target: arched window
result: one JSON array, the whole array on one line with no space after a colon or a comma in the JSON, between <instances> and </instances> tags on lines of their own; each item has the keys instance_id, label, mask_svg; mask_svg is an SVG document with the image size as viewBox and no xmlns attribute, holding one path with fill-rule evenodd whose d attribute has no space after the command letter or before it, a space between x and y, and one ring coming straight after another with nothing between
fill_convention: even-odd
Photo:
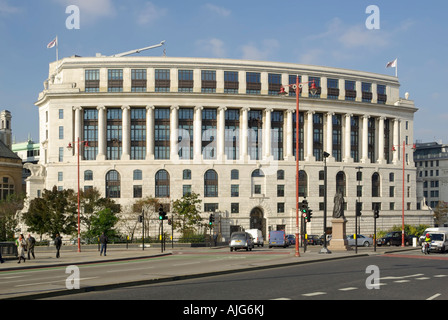
<instances>
[{"instance_id":1,"label":"arched window","mask_svg":"<svg viewBox=\"0 0 448 320\"><path fill-rule=\"evenodd\" d=\"M191 170L189 169L184 169L183 172L183 180L191 180Z\"/></svg>"},{"instance_id":2,"label":"arched window","mask_svg":"<svg viewBox=\"0 0 448 320\"><path fill-rule=\"evenodd\" d=\"M155 176L155 197L170 197L170 179L169 175L167 171L162 169L157 172Z\"/></svg>"},{"instance_id":3,"label":"arched window","mask_svg":"<svg viewBox=\"0 0 448 320\"><path fill-rule=\"evenodd\" d=\"M300 170L299 173L299 196L304 197L308 196L307 195L308 178L307 174L304 170Z\"/></svg>"},{"instance_id":4,"label":"arched window","mask_svg":"<svg viewBox=\"0 0 448 320\"><path fill-rule=\"evenodd\" d=\"M110 170L106 175L106 198L120 198L121 192L121 183L120 174L115 170Z\"/></svg>"},{"instance_id":5,"label":"arched window","mask_svg":"<svg viewBox=\"0 0 448 320\"><path fill-rule=\"evenodd\" d=\"M374 173L372 176L372 197L379 197L380 195L380 177L378 173Z\"/></svg>"},{"instance_id":6,"label":"arched window","mask_svg":"<svg viewBox=\"0 0 448 320\"><path fill-rule=\"evenodd\" d=\"M344 172L343 171L339 171L336 176L336 193L341 192L344 197L346 196L346 177Z\"/></svg>"},{"instance_id":7,"label":"arched window","mask_svg":"<svg viewBox=\"0 0 448 320\"><path fill-rule=\"evenodd\" d=\"M85 170L84 173L84 180L87 181L92 181L93 179L93 171L91 170Z\"/></svg>"},{"instance_id":8,"label":"arched window","mask_svg":"<svg viewBox=\"0 0 448 320\"><path fill-rule=\"evenodd\" d=\"M204 197L218 197L218 176L215 170L211 169L207 171L206 172L204 176Z\"/></svg>"},{"instance_id":9,"label":"arched window","mask_svg":"<svg viewBox=\"0 0 448 320\"><path fill-rule=\"evenodd\" d=\"M284 180L284 170L278 170L277 173L277 180Z\"/></svg>"},{"instance_id":10,"label":"arched window","mask_svg":"<svg viewBox=\"0 0 448 320\"><path fill-rule=\"evenodd\" d=\"M265 176L263 171L261 169L257 169L253 171L251 177L254 178L259 177L263 177Z\"/></svg>"}]
</instances>

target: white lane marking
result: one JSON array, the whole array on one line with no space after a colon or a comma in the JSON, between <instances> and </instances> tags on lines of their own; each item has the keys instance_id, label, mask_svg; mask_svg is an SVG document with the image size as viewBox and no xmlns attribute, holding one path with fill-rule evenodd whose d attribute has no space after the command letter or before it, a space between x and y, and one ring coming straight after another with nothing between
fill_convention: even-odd
<instances>
[{"instance_id":1,"label":"white lane marking","mask_svg":"<svg viewBox=\"0 0 448 320\"><path fill-rule=\"evenodd\" d=\"M381 280L398 280L408 278L415 277L419 277L425 275L423 274L413 274L415 275L399 276L393 276L383 277L379 279Z\"/></svg>"},{"instance_id":2,"label":"white lane marking","mask_svg":"<svg viewBox=\"0 0 448 320\"><path fill-rule=\"evenodd\" d=\"M18 285L14 286L17 287L34 286L39 285L52 284L52 283L64 281L64 282L67 280L63 279L65 280L61 280L46 282L34 283ZM73 279L71 280L78 280L80 281L93 279L98 278L100 277L89 277L91 278L87 278Z\"/></svg>"},{"instance_id":3,"label":"white lane marking","mask_svg":"<svg viewBox=\"0 0 448 320\"><path fill-rule=\"evenodd\" d=\"M393 282L397 283L406 283L411 281L409 280L397 280Z\"/></svg>"},{"instance_id":4,"label":"white lane marking","mask_svg":"<svg viewBox=\"0 0 448 320\"><path fill-rule=\"evenodd\" d=\"M141 270L153 269L154 268L152 265L151 267L139 268L130 269L120 270L115 270L105 271L109 273L122 272L134 271Z\"/></svg>"},{"instance_id":5,"label":"white lane marking","mask_svg":"<svg viewBox=\"0 0 448 320\"><path fill-rule=\"evenodd\" d=\"M426 299L427 300L433 300L440 296L442 294L436 294Z\"/></svg>"},{"instance_id":6,"label":"white lane marking","mask_svg":"<svg viewBox=\"0 0 448 320\"><path fill-rule=\"evenodd\" d=\"M434 275L435 278L438 278L447 277L447 275Z\"/></svg>"},{"instance_id":7,"label":"white lane marking","mask_svg":"<svg viewBox=\"0 0 448 320\"><path fill-rule=\"evenodd\" d=\"M349 287L345 288L337 289L340 291L349 291L356 290L359 288L355 287Z\"/></svg>"},{"instance_id":8,"label":"white lane marking","mask_svg":"<svg viewBox=\"0 0 448 320\"><path fill-rule=\"evenodd\" d=\"M289 298L276 298L274 299L270 299L273 300L293 300Z\"/></svg>"},{"instance_id":9,"label":"white lane marking","mask_svg":"<svg viewBox=\"0 0 448 320\"><path fill-rule=\"evenodd\" d=\"M301 294L304 296L311 297L313 296L324 295L327 293L323 292L313 292L315 293Z\"/></svg>"},{"instance_id":10,"label":"white lane marking","mask_svg":"<svg viewBox=\"0 0 448 320\"><path fill-rule=\"evenodd\" d=\"M427 277L419 277L421 278L416 278L416 280L428 280L431 278Z\"/></svg>"},{"instance_id":11,"label":"white lane marking","mask_svg":"<svg viewBox=\"0 0 448 320\"><path fill-rule=\"evenodd\" d=\"M188 262L190 263L175 264L172 265L175 266L182 266L189 265L198 264L202 262Z\"/></svg>"}]
</instances>

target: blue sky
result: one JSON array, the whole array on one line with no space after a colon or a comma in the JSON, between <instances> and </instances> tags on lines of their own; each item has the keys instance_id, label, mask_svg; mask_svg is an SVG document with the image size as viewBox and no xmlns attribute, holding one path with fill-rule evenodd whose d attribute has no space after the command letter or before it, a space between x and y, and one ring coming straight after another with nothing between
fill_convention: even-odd
<instances>
[{"instance_id":1,"label":"blue sky","mask_svg":"<svg viewBox=\"0 0 448 320\"><path fill-rule=\"evenodd\" d=\"M38 140L38 112L34 103L43 87L43 82L48 76L48 64L56 58L55 48L47 50L46 46L57 34L59 39L59 58L74 55L93 56L98 52L109 55L156 44L166 39L166 55L174 57L211 57L275 61L319 65L367 71L394 76L394 69L385 69L386 62L398 58L398 74L401 85L400 95L409 92L419 110L415 115L414 139L426 142L438 140L448 143L448 106L443 96L447 91L448 24L447 19L448 1L434 0L429 2L398 0L391 1L363 0L269 1L237 0L168 0L162 1L130 0L126 1L114 0L0 0L0 109L11 110L13 117L13 133L17 142L25 141L29 133L34 140ZM70 5L77 5L80 10L80 29L66 29L66 20L69 16L65 9ZM379 30L369 30L365 24L370 15L365 12L369 4L379 7ZM139 55L162 55L163 49L159 48L144 52Z\"/></svg>"}]
</instances>

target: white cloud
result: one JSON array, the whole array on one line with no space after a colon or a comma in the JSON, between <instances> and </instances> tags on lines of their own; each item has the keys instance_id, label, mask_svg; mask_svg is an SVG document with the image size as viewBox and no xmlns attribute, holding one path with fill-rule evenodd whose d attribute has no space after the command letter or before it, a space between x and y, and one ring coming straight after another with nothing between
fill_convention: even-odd
<instances>
[{"instance_id":1,"label":"white cloud","mask_svg":"<svg viewBox=\"0 0 448 320\"><path fill-rule=\"evenodd\" d=\"M167 11L167 9L161 8L158 7L148 0L140 11L137 21L140 25L144 25L152 23L157 20L166 15Z\"/></svg>"},{"instance_id":2,"label":"white cloud","mask_svg":"<svg viewBox=\"0 0 448 320\"><path fill-rule=\"evenodd\" d=\"M12 14L20 12L22 10L18 7L15 7L9 4L8 3L6 0L0 0L0 14Z\"/></svg>"},{"instance_id":3,"label":"white cloud","mask_svg":"<svg viewBox=\"0 0 448 320\"><path fill-rule=\"evenodd\" d=\"M114 5L112 0L53 0L60 4L65 6L74 5L78 6L80 10L80 15L83 23L87 21L92 21L97 18L101 17L114 16L116 12Z\"/></svg>"},{"instance_id":4,"label":"white cloud","mask_svg":"<svg viewBox=\"0 0 448 320\"><path fill-rule=\"evenodd\" d=\"M224 42L222 40L215 38L210 38L212 39L204 40L198 40L196 43L197 47L200 49L202 54L211 56L217 58L225 58L227 55L227 53Z\"/></svg>"},{"instance_id":5,"label":"white cloud","mask_svg":"<svg viewBox=\"0 0 448 320\"><path fill-rule=\"evenodd\" d=\"M262 41L261 48L257 47L254 43L247 44L242 47L242 53L243 51L242 59L255 60L268 60L271 56L280 46L278 40L274 39L266 39Z\"/></svg>"},{"instance_id":6,"label":"white cloud","mask_svg":"<svg viewBox=\"0 0 448 320\"><path fill-rule=\"evenodd\" d=\"M223 17L226 17L230 15L231 13L231 11L222 7L217 6L209 3L208 2L205 6L208 10Z\"/></svg>"}]
</instances>

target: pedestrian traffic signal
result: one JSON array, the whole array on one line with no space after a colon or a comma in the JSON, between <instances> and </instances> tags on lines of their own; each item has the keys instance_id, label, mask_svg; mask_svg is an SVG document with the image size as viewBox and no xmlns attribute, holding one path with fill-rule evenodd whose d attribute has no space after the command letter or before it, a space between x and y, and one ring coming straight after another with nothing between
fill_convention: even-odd
<instances>
[{"instance_id":1,"label":"pedestrian traffic signal","mask_svg":"<svg viewBox=\"0 0 448 320\"><path fill-rule=\"evenodd\" d=\"M357 201L356 202L356 216L360 217L362 214L362 203Z\"/></svg>"}]
</instances>

